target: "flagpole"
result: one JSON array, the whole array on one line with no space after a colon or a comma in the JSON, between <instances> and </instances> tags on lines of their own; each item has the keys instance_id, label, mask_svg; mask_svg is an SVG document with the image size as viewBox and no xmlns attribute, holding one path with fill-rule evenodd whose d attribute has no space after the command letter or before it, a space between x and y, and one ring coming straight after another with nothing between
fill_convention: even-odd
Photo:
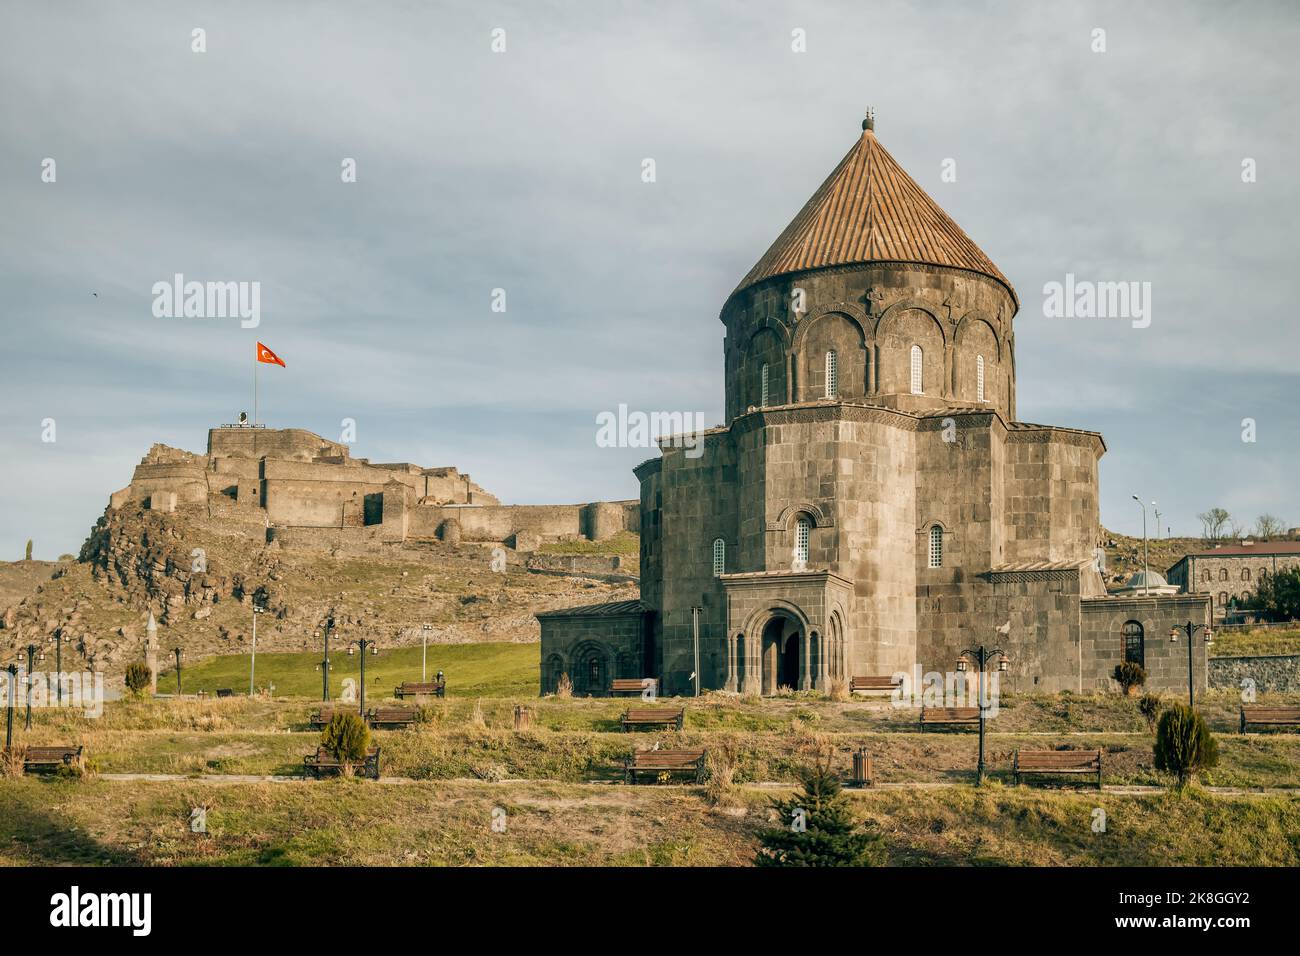
<instances>
[{"instance_id":1,"label":"flagpole","mask_svg":"<svg viewBox=\"0 0 1300 956\"><path fill-rule=\"evenodd\" d=\"M254 373L254 409L253 424L255 427L258 423L258 358L255 350Z\"/></svg>"}]
</instances>

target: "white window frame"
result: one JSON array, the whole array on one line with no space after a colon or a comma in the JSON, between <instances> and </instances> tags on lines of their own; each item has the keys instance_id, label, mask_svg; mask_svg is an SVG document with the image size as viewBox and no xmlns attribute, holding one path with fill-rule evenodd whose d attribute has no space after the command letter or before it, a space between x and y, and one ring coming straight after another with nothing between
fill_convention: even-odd
<instances>
[{"instance_id":1,"label":"white window frame","mask_svg":"<svg viewBox=\"0 0 1300 956\"><path fill-rule=\"evenodd\" d=\"M760 407L768 407L770 398L770 369L768 363L763 363L760 372L761 385L760 392Z\"/></svg>"},{"instance_id":2,"label":"white window frame","mask_svg":"<svg viewBox=\"0 0 1300 956\"><path fill-rule=\"evenodd\" d=\"M836 351L832 349L827 351L825 358L825 398L834 399L838 397L838 360Z\"/></svg>"},{"instance_id":3,"label":"white window frame","mask_svg":"<svg viewBox=\"0 0 1300 956\"><path fill-rule=\"evenodd\" d=\"M924 394L923 369L923 351L919 345L914 344L911 348L910 355L910 390L912 394Z\"/></svg>"},{"instance_id":4,"label":"white window frame","mask_svg":"<svg viewBox=\"0 0 1300 956\"><path fill-rule=\"evenodd\" d=\"M720 537L713 540L712 545L712 557L713 575L716 577L725 573L725 540Z\"/></svg>"},{"instance_id":5,"label":"white window frame","mask_svg":"<svg viewBox=\"0 0 1300 956\"><path fill-rule=\"evenodd\" d=\"M941 568L943 564L943 529L938 525L933 525L929 531L928 566L932 568Z\"/></svg>"},{"instance_id":6,"label":"white window frame","mask_svg":"<svg viewBox=\"0 0 1300 956\"><path fill-rule=\"evenodd\" d=\"M977 355L977 400L982 403L986 401L985 386L985 364L983 355Z\"/></svg>"},{"instance_id":7,"label":"white window frame","mask_svg":"<svg viewBox=\"0 0 1300 956\"><path fill-rule=\"evenodd\" d=\"M805 566L809 559L811 521L805 517L798 517L795 523L795 561Z\"/></svg>"}]
</instances>

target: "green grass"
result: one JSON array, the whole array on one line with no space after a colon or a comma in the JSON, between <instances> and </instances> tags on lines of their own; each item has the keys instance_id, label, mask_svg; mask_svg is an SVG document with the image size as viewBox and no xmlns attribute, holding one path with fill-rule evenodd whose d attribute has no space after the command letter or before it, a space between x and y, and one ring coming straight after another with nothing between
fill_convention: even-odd
<instances>
[{"instance_id":1,"label":"green grass","mask_svg":"<svg viewBox=\"0 0 1300 956\"><path fill-rule=\"evenodd\" d=\"M539 676L539 644L494 643L428 646L428 676L430 680L440 669L445 673L449 696L503 697L536 694ZM275 695L320 699L322 687L321 673L315 668L322 658L320 652L257 654L255 684L260 689L275 685ZM250 655L224 655L190 666L182 665L182 688L187 695L201 690L211 694L221 687L246 695L249 684ZM421 679L421 648L417 646L385 650L366 658L367 697L389 697L398 683ZM346 679L360 680L359 657L347 655L345 648L331 647L331 697L339 697ZM159 675L159 692L175 691L175 673L172 669Z\"/></svg>"},{"instance_id":2,"label":"green grass","mask_svg":"<svg viewBox=\"0 0 1300 956\"><path fill-rule=\"evenodd\" d=\"M545 554L617 555L626 556L639 556L640 538L634 532L622 531L610 537L599 541L579 540L568 540L545 543L539 546L538 551Z\"/></svg>"},{"instance_id":3,"label":"green grass","mask_svg":"<svg viewBox=\"0 0 1300 956\"><path fill-rule=\"evenodd\" d=\"M1285 628L1273 629L1260 628L1240 631L1216 631L1211 646L1211 657L1287 655L1300 654L1300 628L1294 629Z\"/></svg>"}]
</instances>

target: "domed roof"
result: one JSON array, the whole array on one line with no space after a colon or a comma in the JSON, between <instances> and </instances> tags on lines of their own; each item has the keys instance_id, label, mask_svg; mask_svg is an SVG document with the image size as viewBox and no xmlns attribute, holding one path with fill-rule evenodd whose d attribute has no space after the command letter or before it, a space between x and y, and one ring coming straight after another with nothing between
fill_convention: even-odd
<instances>
[{"instance_id":1,"label":"domed roof","mask_svg":"<svg viewBox=\"0 0 1300 956\"><path fill-rule=\"evenodd\" d=\"M731 294L774 276L842 265L883 261L919 263L963 269L991 277L1006 287L1018 309L1018 299L1011 283L965 233L903 169L876 138L871 117L864 122L862 135L827 179Z\"/></svg>"},{"instance_id":2,"label":"domed roof","mask_svg":"<svg viewBox=\"0 0 1300 956\"><path fill-rule=\"evenodd\" d=\"M1125 589L1155 588L1169 587L1168 582L1160 573L1149 570L1135 572L1124 585Z\"/></svg>"}]
</instances>

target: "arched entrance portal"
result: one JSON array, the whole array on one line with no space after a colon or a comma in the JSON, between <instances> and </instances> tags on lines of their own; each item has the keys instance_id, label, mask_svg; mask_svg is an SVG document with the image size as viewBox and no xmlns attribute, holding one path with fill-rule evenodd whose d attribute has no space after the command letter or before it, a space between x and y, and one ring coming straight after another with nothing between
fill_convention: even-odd
<instances>
[{"instance_id":1,"label":"arched entrance portal","mask_svg":"<svg viewBox=\"0 0 1300 956\"><path fill-rule=\"evenodd\" d=\"M802 635L800 625L795 621L783 616L775 616L767 623L762 632L760 656L762 679L762 695L769 696L774 694L781 688L799 689L800 684Z\"/></svg>"}]
</instances>

